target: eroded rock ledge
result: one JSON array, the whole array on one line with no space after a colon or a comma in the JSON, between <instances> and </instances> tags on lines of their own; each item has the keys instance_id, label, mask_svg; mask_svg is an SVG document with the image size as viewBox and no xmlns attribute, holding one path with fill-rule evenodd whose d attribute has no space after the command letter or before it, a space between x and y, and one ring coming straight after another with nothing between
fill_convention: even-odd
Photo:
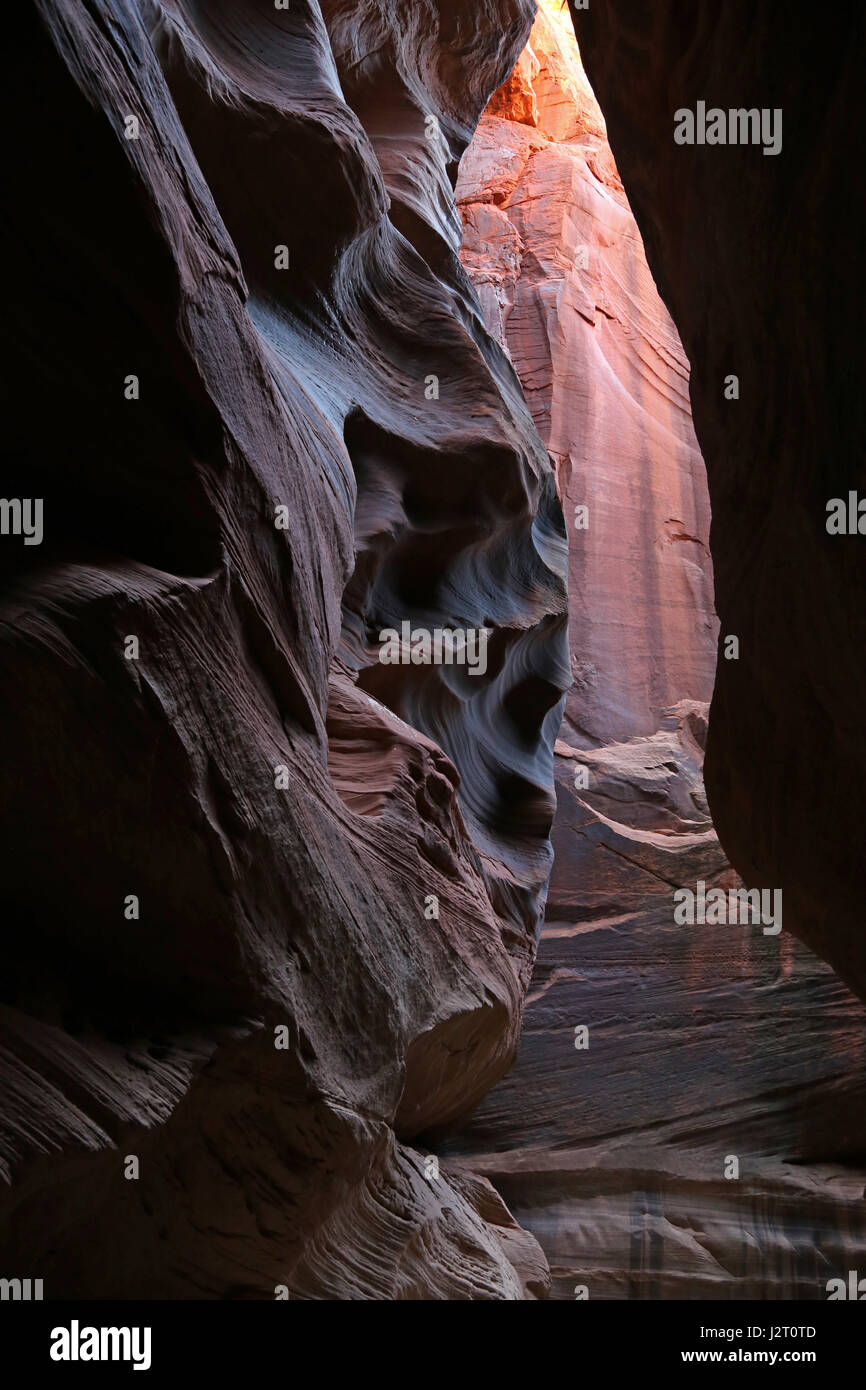
<instances>
[{"instance_id":1,"label":"eroded rock ledge","mask_svg":"<svg viewBox=\"0 0 866 1390\"><path fill-rule=\"evenodd\" d=\"M20 121L14 164L17 301L13 494L45 498L45 543L27 551L3 541L0 722L5 785L2 1194L3 1270L42 1277L47 1296L272 1297L277 1283L303 1298L521 1298L545 1293L546 1262L483 1179L426 1171L423 1136L465 1115L512 1061L550 865L553 744L568 676L564 528L551 469L508 360L486 331L461 264L452 177L486 100L508 73L530 30L531 0L385 4L164 0L42 0L27 17L9 84ZM379 631L399 624L490 629L488 671L378 664ZM126 1156L137 1157L141 1176L125 1180Z\"/></svg>"}]
</instances>

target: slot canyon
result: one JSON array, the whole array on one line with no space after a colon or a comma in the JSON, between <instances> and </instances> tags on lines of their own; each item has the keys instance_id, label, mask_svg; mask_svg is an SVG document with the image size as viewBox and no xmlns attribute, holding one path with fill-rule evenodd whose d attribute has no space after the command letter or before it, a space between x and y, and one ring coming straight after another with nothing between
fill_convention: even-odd
<instances>
[{"instance_id":1,"label":"slot canyon","mask_svg":"<svg viewBox=\"0 0 866 1390\"><path fill-rule=\"evenodd\" d=\"M866 614L862 531L830 533L828 503L863 492L862 207L847 122L858 103L862 15L842 0L832 22L804 7L795 42L773 0L591 0L290 0L38 0L23 13L8 82L20 129L10 151L10 358L4 498L40 498L41 536L28 545L6 499L0 559L3 970L0 1003L0 1277L35 1277L54 1300L825 1300L828 1281L866 1268L866 743L862 719ZM784 111L782 149L675 142L674 113L701 102ZM779 920L677 920L678 893L779 896Z\"/></svg>"},{"instance_id":2,"label":"slot canyon","mask_svg":"<svg viewBox=\"0 0 866 1390\"><path fill-rule=\"evenodd\" d=\"M692 425L685 353L654 284L606 137L605 123L585 77L567 11L546 0L512 76L491 99L462 163L456 192L464 223L462 258L476 286L488 326L513 361L539 433L553 459L565 515L571 525L569 597L572 676L555 759L558 805L553 827L554 869L517 1064L446 1151L491 1178L521 1225L537 1234L551 1265L552 1297L679 1298L816 1296L825 1266L855 1267L864 1242L864 1040L862 1004L826 966L788 934L768 935L750 925L675 926L670 908L672 885L739 885L712 826L701 775L717 650L706 472ZM739 1160L738 1181L725 1172L728 1155ZM586 768L586 788L575 784L575 768Z\"/></svg>"}]
</instances>

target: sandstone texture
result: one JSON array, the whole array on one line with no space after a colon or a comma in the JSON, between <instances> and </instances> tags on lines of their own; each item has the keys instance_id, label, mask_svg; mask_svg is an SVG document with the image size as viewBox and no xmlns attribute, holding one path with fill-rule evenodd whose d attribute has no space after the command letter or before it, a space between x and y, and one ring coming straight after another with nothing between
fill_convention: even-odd
<instances>
[{"instance_id":1,"label":"sandstone texture","mask_svg":"<svg viewBox=\"0 0 866 1390\"><path fill-rule=\"evenodd\" d=\"M0 1275L42 1278L47 1298L515 1300L554 1297L824 1297L825 1283L866 1260L866 1033L856 990L866 994L863 537L827 535L826 501L863 484L862 217L848 123L859 106L856 4L796 13L769 0L611 0L574 14L591 90L559 4L516 0L227 0L39 0L23 11L7 81L17 126L9 150L11 371L5 497L44 499L43 543L0 537L0 884L5 939L0 992ZM672 890L696 882L784 889L784 933L672 923ZM699 102L784 110L783 151L675 145L674 110ZM486 669L380 662L382 633L403 628L485 631Z\"/></svg>"},{"instance_id":2,"label":"sandstone texture","mask_svg":"<svg viewBox=\"0 0 866 1390\"><path fill-rule=\"evenodd\" d=\"M679 329L691 366L690 391L696 431L706 463L713 517L711 543L720 634L739 638L739 660L719 660L710 721L705 777L714 823L730 860L750 884L783 889L787 926L866 996L863 866L866 862L866 742L863 737L866 570L863 534L828 535L827 502L864 488L866 425L863 390L864 210L857 172L862 164L863 5L844 0L828 14L819 7L777 5L773 0L613 1L572 11L585 69L605 115L612 151L645 243L650 270ZM703 101L712 108L782 111L782 148L775 156L754 145L680 145L674 142L675 112ZM725 380L739 378L739 400L725 399Z\"/></svg>"},{"instance_id":3,"label":"sandstone texture","mask_svg":"<svg viewBox=\"0 0 866 1390\"><path fill-rule=\"evenodd\" d=\"M671 892L703 880L708 889L739 887L712 827L701 778L707 707L684 701L670 711L658 733L587 752L558 742L558 765L590 768L590 786L579 791L560 774L554 834L556 861L517 1063L443 1152L449 1163L486 1174L517 1220L538 1238L550 1263L553 1299L825 1299L828 1280L862 1267L866 1248L866 1028L862 1003L828 967L785 931L771 936L754 924L676 924Z\"/></svg>"},{"instance_id":4,"label":"sandstone texture","mask_svg":"<svg viewBox=\"0 0 866 1390\"><path fill-rule=\"evenodd\" d=\"M688 394L688 364L671 319L657 292L606 138L604 121L583 71L568 14L551 1L540 9L528 43L512 75L493 97L460 167L456 194L464 221L463 260L476 286L489 324L515 365L536 425L550 452L569 529L570 638L573 685L567 700L565 731L582 747L656 732L663 709L684 698L707 702L712 694L717 635L709 545L710 514L705 471L692 425Z\"/></svg>"},{"instance_id":5,"label":"sandstone texture","mask_svg":"<svg viewBox=\"0 0 866 1390\"><path fill-rule=\"evenodd\" d=\"M540 14L512 76L494 96L461 165L457 191L466 226L462 256L477 286L489 326L512 357L543 439L550 443L567 519L589 498L589 527L572 532L570 547L571 652L575 679L556 753L558 808L554 823L555 864L517 1064L443 1153L489 1176L520 1223L538 1236L550 1263L553 1298L824 1299L828 1280L862 1266L866 1251L866 1031L862 1005L829 969L789 935L788 893L778 936L752 924L676 924L673 895L677 887L742 888L717 838L702 780L715 643L705 470L691 429L685 355L655 290L577 50L553 0Z\"/></svg>"},{"instance_id":6,"label":"sandstone texture","mask_svg":"<svg viewBox=\"0 0 866 1390\"><path fill-rule=\"evenodd\" d=\"M550 866L554 742L568 678L564 526L553 473L507 357L487 332L458 254L460 230L451 181L483 107L522 51L533 15L530 0L347 3L295 0L287 11L252 0L43 0L26 13L10 84L19 122L12 154L17 278L10 495L45 499L42 546L3 536L0 604L4 934L0 1222L3 1271L43 1278L46 1297L272 1298L278 1284L296 1298L518 1299L546 1293L546 1261L483 1178L427 1169L428 1138L466 1114L512 1062ZM380 631L403 623L489 630L488 669L379 664Z\"/></svg>"},{"instance_id":7,"label":"sandstone texture","mask_svg":"<svg viewBox=\"0 0 866 1390\"><path fill-rule=\"evenodd\" d=\"M827 1281L862 1268L866 1247L866 1047L862 1004L832 971L791 936L767 937L750 926L673 926L669 893L647 894L643 906L593 919L565 917L561 891L557 914L544 928L516 1066L485 1100L468 1128L448 1144L448 1161L488 1175L518 1222L538 1237L550 1264L553 1299L635 1299L827 1299ZM587 1047L578 1050L575 1028L588 1028Z\"/></svg>"}]
</instances>

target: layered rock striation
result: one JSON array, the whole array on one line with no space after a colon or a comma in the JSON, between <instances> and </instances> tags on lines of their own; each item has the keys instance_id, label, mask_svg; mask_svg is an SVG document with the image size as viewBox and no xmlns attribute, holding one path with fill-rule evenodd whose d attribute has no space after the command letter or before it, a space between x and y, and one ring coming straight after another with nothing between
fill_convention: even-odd
<instances>
[{"instance_id":1,"label":"layered rock striation","mask_svg":"<svg viewBox=\"0 0 866 1390\"><path fill-rule=\"evenodd\" d=\"M741 883L728 864L710 820L701 775L706 728L705 707L686 701L671 710L659 732L588 752L557 744L563 765L590 769L589 787L579 790L558 776L559 804L554 828L555 866L517 1063L443 1152L450 1163L488 1176L517 1220L538 1238L550 1263L553 1299L825 1299L829 1281L861 1266L866 1245L866 1037L863 1006L831 969L787 933L745 922L676 921L673 894L679 888L735 891Z\"/></svg>"},{"instance_id":2,"label":"layered rock striation","mask_svg":"<svg viewBox=\"0 0 866 1390\"><path fill-rule=\"evenodd\" d=\"M524 46L533 7L525 0L411 4L164 0L41 0L27 16L10 83L21 123L12 166L17 277L10 494L44 499L42 545L2 538L3 944L2 1269L43 1278L46 1296L274 1298L523 1298L546 1292L546 1262L486 1181L426 1163L427 1136L466 1114L512 1062L549 871L553 749L568 674L565 532L553 474L508 359L486 330L460 259L452 175L483 107ZM485 629L485 665L381 664L381 633Z\"/></svg>"},{"instance_id":3,"label":"layered rock striation","mask_svg":"<svg viewBox=\"0 0 866 1390\"><path fill-rule=\"evenodd\" d=\"M558 809L554 824L555 865L517 1064L443 1152L489 1177L549 1257L553 1298L825 1298L828 1282L861 1265L866 1244L866 1035L862 1006L832 971L788 935L789 894L783 893L782 923L676 920L675 892L742 892L714 830L702 777L717 624L713 615L706 477L690 422L685 355L651 277L574 40L553 0L540 14L511 78L495 94L461 165L457 191L466 228L462 256L477 286L489 325L511 356L542 436L550 445L569 523L587 506L570 544L571 653L575 680L556 753Z\"/></svg>"},{"instance_id":4,"label":"layered rock striation","mask_svg":"<svg viewBox=\"0 0 866 1390\"><path fill-rule=\"evenodd\" d=\"M491 332L497 336L517 369L536 425L551 454L570 534L569 583L573 685L567 701L564 737L584 748L657 731L663 711L682 698L708 702L712 692L717 633L709 543L710 516L705 471L691 421L688 365L674 325L657 292L607 141L603 118L584 74L568 15L552 2L540 10L526 47L508 81L494 94L460 167L456 194L464 222L463 260L477 288Z\"/></svg>"}]
</instances>

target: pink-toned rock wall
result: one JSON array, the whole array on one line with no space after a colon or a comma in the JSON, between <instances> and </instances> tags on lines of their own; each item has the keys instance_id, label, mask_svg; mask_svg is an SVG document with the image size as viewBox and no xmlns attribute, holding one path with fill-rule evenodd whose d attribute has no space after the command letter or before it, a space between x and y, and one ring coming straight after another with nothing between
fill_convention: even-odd
<instances>
[{"instance_id":1,"label":"pink-toned rock wall","mask_svg":"<svg viewBox=\"0 0 866 1390\"><path fill-rule=\"evenodd\" d=\"M866 1147L866 1038L862 1005L836 976L786 931L768 936L755 925L678 926L673 917L673 887L737 883L713 826L702 777L715 641L706 479L690 421L686 358L657 293L570 33L551 6L538 20L512 78L494 95L462 165L458 188L465 227L463 254L491 328L509 352L555 464L569 520L577 503L590 503L589 531L571 531L571 644L576 680L556 753L555 863L517 1063L445 1149L450 1159L492 1179L518 1221L538 1237L550 1262L553 1298L572 1299L581 1287L593 1298L824 1298L827 1278L857 1267L866 1241L863 1153ZM733 555L738 535L734 521L713 543ZM724 1156L738 1155L739 1179L727 1181ZM611 60L609 83L621 101L622 74ZM585 733L614 742L587 749ZM587 247L587 268L576 263L579 246ZM659 714L662 691L672 706Z\"/></svg>"},{"instance_id":2,"label":"pink-toned rock wall","mask_svg":"<svg viewBox=\"0 0 866 1390\"><path fill-rule=\"evenodd\" d=\"M570 610L573 687L569 694L563 737L579 746L656 732L662 710L684 698L708 701L712 692L717 630L708 542L710 517L705 472L692 425L688 391L688 365L674 325L656 290L607 142L603 118L582 70L569 17L551 5L539 11L528 44L512 76L493 97L460 167L457 196L464 223L462 258L478 291L488 327L507 351L520 378L534 421L553 459L570 535ZM588 507L585 530L576 524L575 507Z\"/></svg>"}]
</instances>

